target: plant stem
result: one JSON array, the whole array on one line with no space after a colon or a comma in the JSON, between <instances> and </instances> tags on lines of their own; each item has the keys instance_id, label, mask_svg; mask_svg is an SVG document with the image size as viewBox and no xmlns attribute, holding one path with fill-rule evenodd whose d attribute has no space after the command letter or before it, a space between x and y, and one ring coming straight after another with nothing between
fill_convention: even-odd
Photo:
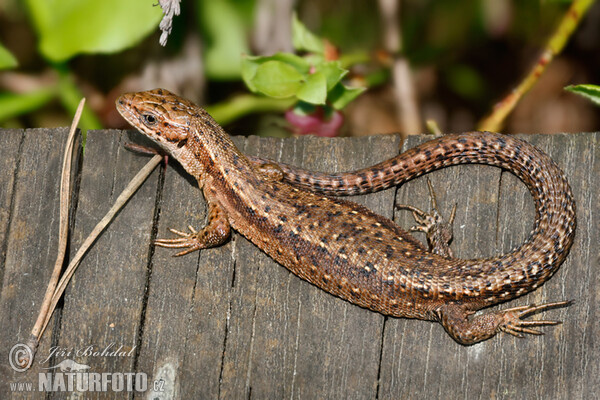
<instances>
[{"instance_id":1,"label":"plant stem","mask_svg":"<svg viewBox=\"0 0 600 400\"><path fill-rule=\"evenodd\" d=\"M224 102L204 107L220 125L226 125L237 119L249 114L257 112L271 112L269 111L281 112L287 110L297 101L293 98L289 99L276 99L245 94L236 96Z\"/></svg>"},{"instance_id":2,"label":"plant stem","mask_svg":"<svg viewBox=\"0 0 600 400\"><path fill-rule=\"evenodd\" d=\"M593 4L594 0L574 0L569 9L565 14L557 28L550 38L539 59L521 83L509 94L494 106L492 113L479 122L478 130L482 130L497 131L501 129L508 114L513 110L517 103L533 86L537 81L553 58L562 51L566 43L589 8Z\"/></svg>"}]
</instances>

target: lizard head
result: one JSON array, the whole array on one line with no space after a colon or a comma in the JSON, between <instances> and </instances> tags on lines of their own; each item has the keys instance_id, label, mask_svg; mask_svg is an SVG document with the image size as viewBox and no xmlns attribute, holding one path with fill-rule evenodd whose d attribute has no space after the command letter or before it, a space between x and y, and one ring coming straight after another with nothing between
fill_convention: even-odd
<instances>
[{"instance_id":1,"label":"lizard head","mask_svg":"<svg viewBox=\"0 0 600 400\"><path fill-rule=\"evenodd\" d=\"M210 170L218 163L222 168L241 168L240 163L248 163L239 160L239 152L226 133L204 109L164 89L155 89L149 91L122 94L116 101L116 107L120 114L132 125L160 146L176 159L189 172L197 178L205 171ZM228 167L228 162L234 163L233 167Z\"/></svg>"},{"instance_id":2,"label":"lizard head","mask_svg":"<svg viewBox=\"0 0 600 400\"><path fill-rule=\"evenodd\" d=\"M179 153L178 149L184 147L190 134L190 122L197 107L187 101L164 89L155 89L150 91L122 94L116 101L116 107L120 114L132 125L162 147L168 152L175 156Z\"/></svg>"}]
</instances>

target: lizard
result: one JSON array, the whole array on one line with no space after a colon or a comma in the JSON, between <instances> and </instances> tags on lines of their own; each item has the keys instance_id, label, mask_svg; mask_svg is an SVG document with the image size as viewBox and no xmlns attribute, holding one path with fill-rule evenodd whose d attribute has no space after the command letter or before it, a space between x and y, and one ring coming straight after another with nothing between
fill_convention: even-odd
<instances>
[{"instance_id":1,"label":"lizard","mask_svg":"<svg viewBox=\"0 0 600 400\"><path fill-rule=\"evenodd\" d=\"M560 323L552 320L526 320L528 316L551 308L568 306L570 301L521 306L485 313L475 313L481 309L516 298L537 288L553 275L566 257L573 242L576 228L575 204L572 192L563 172L545 153L524 141L510 136L487 132L470 132L443 136L420 145L371 168L367 175L361 173L344 183L336 175L302 174L290 167L286 179L283 166L271 165L261 168L261 160L251 160L236 148L228 135L204 109L164 89L122 94L116 101L117 110L130 124L157 144L196 179L207 203L208 220L203 230L186 232L170 229L178 237L153 241L156 246L181 249L177 256L223 244L234 229L297 276L342 299L388 316L411 318L439 322L450 336L460 344L469 345L489 339L501 331L520 337L524 334L542 334L536 327ZM532 234L520 247L507 254L487 259L458 259L432 251L392 221L356 203L308 189L318 187L326 192L344 188L353 193L401 183L440 168L468 163L487 164L504 168L517 176L526 184L534 200L536 215ZM287 182L295 175L304 177L296 186ZM317 175L324 179L310 181Z\"/></svg>"}]
</instances>

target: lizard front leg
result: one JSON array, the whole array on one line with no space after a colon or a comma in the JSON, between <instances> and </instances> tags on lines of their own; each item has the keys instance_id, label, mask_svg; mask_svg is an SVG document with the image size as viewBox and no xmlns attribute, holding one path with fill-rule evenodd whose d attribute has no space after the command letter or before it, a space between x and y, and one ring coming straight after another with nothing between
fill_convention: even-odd
<instances>
[{"instance_id":1,"label":"lizard front leg","mask_svg":"<svg viewBox=\"0 0 600 400\"><path fill-rule=\"evenodd\" d=\"M179 238L167 239L158 239L154 241L154 244L161 247L174 248L182 248L186 249L174 255L181 256L200 249L208 248L217 246L225 242L230 235L231 227L225 211L217 200L208 195L208 191L204 191L208 206L208 221L205 227L197 232L192 226L187 226L191 233L187 233L169 228L172 233L179 235Z\"/></svg>"}]
</instances>

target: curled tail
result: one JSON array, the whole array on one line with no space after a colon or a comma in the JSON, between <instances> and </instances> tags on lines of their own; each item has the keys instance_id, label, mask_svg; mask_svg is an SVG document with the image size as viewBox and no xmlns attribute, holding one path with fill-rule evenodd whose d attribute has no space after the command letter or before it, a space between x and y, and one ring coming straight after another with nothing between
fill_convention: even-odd
<instances>
[{"instance_id":1,"label":"curled tail","mask_svg":"<svg viewBox=\"0 0 600 400\"><path fill-rule=\"evenodd\" d=\"M353 195L373 192L397 185L432 171L453 165L468 164L483 164L496 166L507 170L519 177L526 185L534 199L536 212L534 226L531 236L517 249L508 254L485 260L460 260L474 278L485 276L485 284L481 285L481 278L470 283L463 271L449 274L452 287L463 286L464 291L491 304L518 296L539 286L555 272L565 258L573 242L576 225L575 204L571 189L563 172L545 153L525 141L510 136L487 132L470 132L444 136L422 144L386 161L357 171L335 174L317 173L277 163L284 180L293 185L332 195ZM267 161L254 158L255 163L262 164Z\"/></svg>"}]
</instances>

